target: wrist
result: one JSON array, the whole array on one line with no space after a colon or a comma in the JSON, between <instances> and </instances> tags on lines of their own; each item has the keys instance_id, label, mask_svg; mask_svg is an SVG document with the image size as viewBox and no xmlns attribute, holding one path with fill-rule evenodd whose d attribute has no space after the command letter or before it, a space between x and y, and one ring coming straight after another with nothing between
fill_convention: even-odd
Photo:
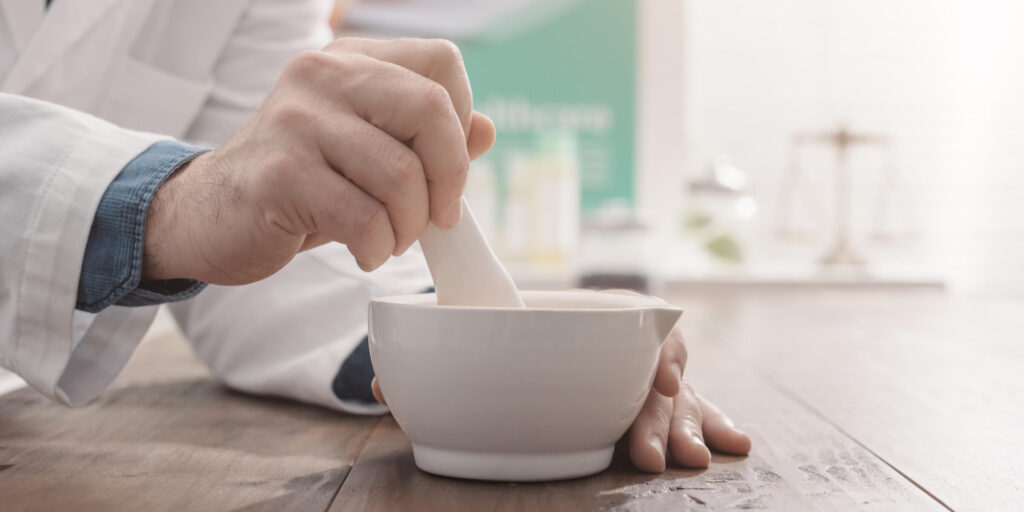
<instances>
[{"instance_id":1,"label":"wrist","mask_svg":"<svg viewBox=\"0 0 1024 512\"><path fill-rule=\"evenodd\" d=\"M186 227L190 225L190 218L194 215L195 205L190 205L188 199L188 183L210 157L210 153L204 153L181 166L158 188L151 202L146 220L142 266L142 281L185 279L198 279L199 272L191 262L192 240Z\"/></svg>"},{"instance_id":2,"label":"wrist","mask_svg":"<svg viewBox=\"0 0 1024 512\"><path fill-rule=\"evenodd\" d=\"M188 161L206 150L176 141L168 140L155 143L127 163L108 185L97 206L83 255L75 308L95 314L112 305L127 306L142 306L185 299L202 289L202 283L172 280L148 281L154 273L143 274L143 261L152 263L154 259L146 257L146 228L150 221L149 212L158 191L169 178ZM157 211L167 211L162 205Z\"/></svg>"}]
</instances>

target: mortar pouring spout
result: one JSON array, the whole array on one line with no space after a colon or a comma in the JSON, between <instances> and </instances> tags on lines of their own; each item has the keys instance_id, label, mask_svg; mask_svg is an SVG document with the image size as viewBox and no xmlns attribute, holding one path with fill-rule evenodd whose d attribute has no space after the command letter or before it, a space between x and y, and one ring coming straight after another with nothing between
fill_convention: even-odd
<instances>
[{"instance_id":1,"label":"mortar pouring spout","mask_svg":"<svg viewBox=\"0 0 1024 512\"><path fill-rule=\"evenodd\" d=\"M670 306L659 306L649 309L654 319L655 330L657 337L659 343L663 343L667 338L683 313L683 309Z\"/></svg>"}]
</instances>

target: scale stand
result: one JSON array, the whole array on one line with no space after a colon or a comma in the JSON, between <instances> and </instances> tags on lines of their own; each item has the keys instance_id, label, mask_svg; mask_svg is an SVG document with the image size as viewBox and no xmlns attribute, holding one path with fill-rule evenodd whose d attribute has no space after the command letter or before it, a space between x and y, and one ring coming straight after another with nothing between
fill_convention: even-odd
<instances>
[{"instance_id":1,"label":"scale stand","mask_svg":"<svg viewBox=\"0 0 1024 512\"><path fill-rule=\"evenodd\" d=\"M823 255L820 260L823 266L835 267L840 266L858 268L866 266L866 261L853 246L851 235L851 203L852 189L848 158L848 149L854 145L872 145L888 147L890 143L887 137L880 135L851 133L845 126L841 125L837 130L828 132L798 134L793 137L793 144L796 149L809 144L827 144L835 147L837 159L836 165L835 192L836 205L835 212L835 242Z\"/></svg>"}]
</instances>

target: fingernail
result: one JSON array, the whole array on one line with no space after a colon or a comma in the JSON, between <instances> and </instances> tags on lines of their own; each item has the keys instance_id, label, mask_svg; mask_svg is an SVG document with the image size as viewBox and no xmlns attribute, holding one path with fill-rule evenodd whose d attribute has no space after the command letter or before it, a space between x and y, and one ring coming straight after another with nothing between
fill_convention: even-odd
<instances>
[{"instance_id":1,"label":"fingernail","mask_svg":"<svg viewBox=\"0 0 1024 512\"><path fill-rule=\"evenodd\" d=\"M446 219L450 226L454 226L460 222L462 214L462 202L460 198L450 207L446 214Z\"/></svg>"},{"instance_id":2,"label":"fingernail","mask_svg":"<svg viewBox=\"0 0 1024 512\"><path fill-rule=\"evenodd\" d=\"M681 381L682 373L682 369L678 363L672 363L671 368L674 374L677 382Z\"/></svg>"},{"instance_id":3,"label":"fingernail","mask_svg":"<svg viewBox=\"0 0 1024 512\"><path fill-rule=\"evenodd\" d=\"M697 444L702 446L706 445L705 444L702 438L696 434L691 434L690 436L693 441Z\"/></svg>"},{"instance_id":4,"label":"fingernail","mask_svg":"<svg viewBox=\"0 0 1024 512\"><path fill-rule=\"evenodd\" d=\"M652 435L649 439L649 444L656 449L656 450L661 457L664 457L664 447L662 442L660 438L656 435Z\"/></svg>"}]
</instances>

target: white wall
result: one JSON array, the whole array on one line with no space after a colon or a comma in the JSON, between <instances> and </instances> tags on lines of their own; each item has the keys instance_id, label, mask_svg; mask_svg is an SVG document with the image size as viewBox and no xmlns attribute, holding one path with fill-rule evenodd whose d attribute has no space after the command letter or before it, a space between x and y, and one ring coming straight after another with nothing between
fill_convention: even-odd
<instances>
[{"instance_id":1,"label":"white wall","mask_svg":"<svg viewBox=\"0 0 1024 512\"><path fill-rule=\"evenodd\" d=\"M774 235L780 185L789 162L789 139L794 132L830 128L843 121L855 129L889 134L897 147L891 162L901 178L897 196L904 208L891 216L897 227L910 227L914 236L894 245L867 240L887 159L880 152L854 152L856 225L866 253L878 267L904 268L911 272L934 269L948 275L955 288L1024 293L1024 172L1024 19L1024 4L1008 1L996 2L881 0L776 0L768 3L733 0L685 0L678 14L678 2L645 2L641 20L662 27L666 47L659 48L653 37L645 37L646 81L659 82L658 66L650 64L654 55L668 60L670 70L677 57L667 47L681 43L682 77L667 71L667 83L641 85L641 92L679 83L682 123L672 135L681 139L669 150L650 147L673 142L650 134L656 123L642 117L657 112L657 106L641 107L641 126L649 140L640 140L641 197L645 205L659 209L664 231L677 215L671 204L683 170L692 174L713 154L726 153L752 175L761 210L750 246L759 264L814 260L826 244L825 231L807 244L782 244ZM807 151L802 158L805 173L813 175L807 195L818 201L825 221L831 204L832 155L824 151ZM673 42L665 21L679 17L681 40Z\"/></svg>"}]
</instances>

